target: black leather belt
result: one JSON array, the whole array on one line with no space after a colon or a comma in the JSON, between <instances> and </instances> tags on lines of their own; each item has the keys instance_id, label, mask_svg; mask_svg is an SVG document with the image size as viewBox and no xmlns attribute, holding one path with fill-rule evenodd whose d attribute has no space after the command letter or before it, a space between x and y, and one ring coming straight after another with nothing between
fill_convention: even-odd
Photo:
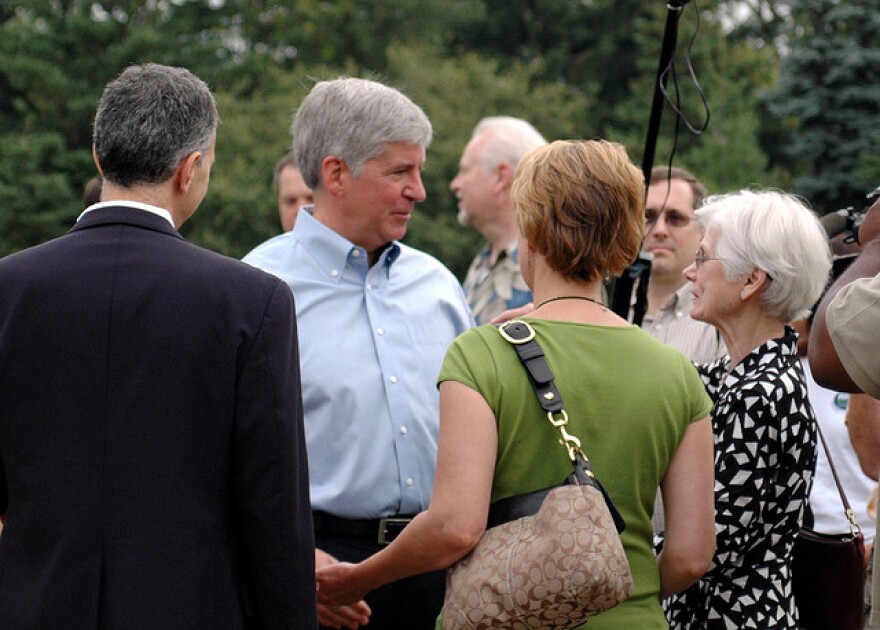
<instances>
[{"instance_id":1,"label":"black leather belt","mask_svg":"<svg viewBox=\"0 0 880 630\"><path fill-rule=\"evenodd\" d=\"M316 534L327 535L367 541L374 544L385 545L390 544L400 533L412 519L414 515L401 515L377 519L344 519L325 512L313 512L314 529Z\"/></svg>"}]
</instances>

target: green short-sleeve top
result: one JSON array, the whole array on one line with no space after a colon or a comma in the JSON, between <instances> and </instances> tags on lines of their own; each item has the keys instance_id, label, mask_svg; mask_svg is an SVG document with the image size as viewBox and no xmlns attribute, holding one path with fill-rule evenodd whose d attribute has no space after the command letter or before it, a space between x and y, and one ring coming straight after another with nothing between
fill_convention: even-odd
<instances>
[{"instance_id":1,"label":"green short-sleeve top","mask_svg":"<svg viewBox=\"0 0 880 630\"><path fill-rule=\"evenodd\" d=\"M595 472L616 503L627 525L622 537L635 582L634 594L627 602L590 620L588 628L663 628L668 626L659 603L660 577L652 545L651 515L658 486L689 424L710 414L712 404L692 363L676 350L657 341L636 326L615 327L525 318L533 326L564 401L569 420L568 432L579 438ZM558 443L559 431L550 425L514 349L493 326L479 326L459 335L447 353L438 381L455 380L479 392L493 411L498 425L498 449L491 501L558 484L572 470L566 452Z\"/></svg>"}]
</instances>

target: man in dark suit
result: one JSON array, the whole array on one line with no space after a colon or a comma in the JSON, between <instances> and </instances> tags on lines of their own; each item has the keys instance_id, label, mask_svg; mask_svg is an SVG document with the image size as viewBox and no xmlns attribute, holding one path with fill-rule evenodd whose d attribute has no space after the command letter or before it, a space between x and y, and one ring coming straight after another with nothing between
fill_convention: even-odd
<instances>
[{"instance_id":1,"label":"man in dark suit","mask_svg":"<svg viewBox=\"0 0 880 630\"><path fill-rule=\"evenodd\" d=\"M88 207L67 235L0 260L0 512L7 516L0 542L0 628L315 628L314 539L312 535L293 299L287 284L254 268L187 243L176 231L194 212L207 191L218 121L215 101L207 85L184 69L149 64L130 67L106 87L95 118L93 154L104 181L102 202Z\"/></svg>"}]
</instances>

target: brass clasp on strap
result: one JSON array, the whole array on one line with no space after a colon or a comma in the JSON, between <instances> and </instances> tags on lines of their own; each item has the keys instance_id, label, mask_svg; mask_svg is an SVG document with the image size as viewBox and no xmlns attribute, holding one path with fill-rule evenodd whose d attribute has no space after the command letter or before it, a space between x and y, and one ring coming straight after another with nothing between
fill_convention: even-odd
<instances>
[{"instance_id":1,"label":"brass clasp on strap","mask_svg":"<svg viewBox=\"0 0 880 630\"><path fill-rule=\"evenodd\" d=\"M850 508L845 512L848 519L850 523L850 529L854 538L862 534L861 528L859 524L856 519L854 511Z\"/></svg>"},{"instance_id":2,"label":"brass clasp on strap","mask_svg":"<svg viewBox=\"0 0 880 630\"><path fill-rule=\"evenodd\" d=\"M548 412L547 417L550 424L559 429L561 436L559 442L567 451L570 459L574 462L578 454L587 459L581 448L581 442L579 438L569 433L565 428L568 423L568 417L567 413L564 409L556 413Z\"/></svg>"},{"instance_id":3,"label":"brass clasp on strap","mask_svg":"<svg viewBox=\"0 0 880 630\"><path fill-rule=\"evenodd\" d=\"M532 341L535 337L535 331L528 323L521 320L509 320L499 326L498 330L502 337L512 344L520 345ZM507 327L515 324L523 326L528 330L527 336L522 338L517 338L510 335L506 330Z\"/></svg>"}]
</instances>

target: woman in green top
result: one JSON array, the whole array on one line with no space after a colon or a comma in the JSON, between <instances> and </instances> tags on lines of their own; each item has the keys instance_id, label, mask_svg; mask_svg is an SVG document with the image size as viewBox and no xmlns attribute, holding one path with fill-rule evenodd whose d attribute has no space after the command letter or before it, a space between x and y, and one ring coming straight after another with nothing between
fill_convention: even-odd
<instances>
[{"instance_id":1,"label":"woman in green top","mask_svg":"<svg viewBox=\"0 0 880 630\"><path fill-rule=\"evenodd\" d=\"M529 315L569 413L569 432L580 438L593 466L627 523L622 538L636 586L628 601L590 620L588 628L667 628L659 599L692 585L708 567L714 551L712 434L708 416L712 405L692 364L675 350L661 344L602 305L602 280L606 273L620 274L637 254L643 229L644 180L621 146L603 141L558 141L526 154L519 166L512 190L522 237L519 250L521 268L538 304ZM557 445L557 431L547 422L513 348L490 326L480 326L461 335L449 350L439 378L441 414L436 477L430 508L415 518L390 546L358 565L339 564L318 571L319 599L330 606L352 603L377 586L417 573L450 566L473 548L486 528L489 502L557 484L571 471L567 453ZM666 513L666 544L659 558L653 554L651 517L657 486L661 487Z\"/></svg>"}]
</instances>

